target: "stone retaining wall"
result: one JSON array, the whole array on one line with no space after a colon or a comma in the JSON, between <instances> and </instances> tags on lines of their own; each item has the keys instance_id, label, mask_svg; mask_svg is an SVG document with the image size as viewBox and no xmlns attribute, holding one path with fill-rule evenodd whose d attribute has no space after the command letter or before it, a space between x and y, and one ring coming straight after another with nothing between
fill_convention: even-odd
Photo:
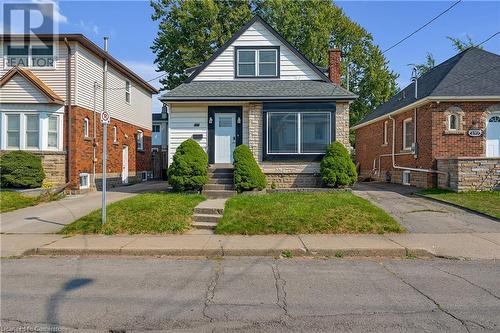
<instances>
[{"instance_id":1,"label":"stone retaining wall","mask_svg":"<svg viewBox=\"0 0 500 333\"><path fill-rule=\"evenodd\" d=\"M449 178L445 175L438 175L438 188L448 188L458 192L467 191L500 190L500 158L474 158L461 157L457 158L447 158L437 159L437 166L438 170L449 173Z\"/></svg>"}]
</instances>

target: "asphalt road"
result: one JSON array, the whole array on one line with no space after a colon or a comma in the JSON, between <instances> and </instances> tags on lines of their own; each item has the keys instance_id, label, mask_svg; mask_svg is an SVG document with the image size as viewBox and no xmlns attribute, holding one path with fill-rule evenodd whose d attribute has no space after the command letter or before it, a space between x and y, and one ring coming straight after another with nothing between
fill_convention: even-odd
<instances>
[{"instance_id":1,"label":"asphalt road","mask_svg":"<svg viewBox=\"0 0 500 333\"><path fill-rule=\"evenodd\" d=\"M98 330L167 330L197 332L234 330L244 332L279 331L315 332L319 331L362 332L500 332L500 263L493 261L415 260L282 259L278 260L262 258L232 258L220 260L148 258L85 258L66 257L1 260L1 330L14 329L43 329L49 327L65 330L79 329Z\"/></svg>"}]
</instances>

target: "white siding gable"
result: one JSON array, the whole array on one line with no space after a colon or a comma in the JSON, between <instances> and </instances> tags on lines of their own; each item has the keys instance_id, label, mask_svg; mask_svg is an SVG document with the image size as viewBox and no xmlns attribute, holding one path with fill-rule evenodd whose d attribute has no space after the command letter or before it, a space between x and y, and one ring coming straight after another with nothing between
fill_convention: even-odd
<instances>
[{"instance_id":1,"label":"white siding gable","mask_svg":"<svg viewBox=\"0 0 500 333\"><path fill-rule=\"evenodd\" d=\"M150 130L152 122L152 100L151 93L142 87L132 79L126 77L111 65L108 65L108 85L107 106L111 117ZM77 88L76 99L76 104L90 110L94 109L94 82L96 82L101 86L96 91L96 108L97 112L102 112L102 104L103 60L79 44L76 52L77 66L77 73L76 84ZM127 79L131 84L131 96L130 103L127 103L125 97L125 86Z\"/></svg>"},{"instance_id":2,"label":"white siding gable","mask_svg":"<svg viewBox=\"0 0 500 333\"><path fill-rule=\"evenodd\" d=\"M48 99L43 93L30 82L23 77L16 73L0 90L0 103L47 103Z\"/></svg>"},{"instance_id":3,"label":"white siding gable","mask_svg":"<svg viewBox=\"0 0 500 333\"><path fill-rule=\"evenodd\" d=\"M263 25L259 22L255 22L244 32L240 36L192 80L195 81L228 80L235 80L234 67L234 46L280 46L280 80L322 80L322 78L316 73L277 38ZM235 79L239 81L245 79Z\"/></svg>"}]
</instances>

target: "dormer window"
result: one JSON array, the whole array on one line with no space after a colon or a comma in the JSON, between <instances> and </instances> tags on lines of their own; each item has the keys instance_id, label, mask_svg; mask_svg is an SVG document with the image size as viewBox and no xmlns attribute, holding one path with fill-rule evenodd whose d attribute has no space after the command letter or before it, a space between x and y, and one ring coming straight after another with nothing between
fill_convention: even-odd
<instances>
[{"instance_id":1,"label":"dormer window","mask_svg":"<svg viewBox=\"0 0 500 333\"><path fill-rule=\"evenodd\" d=\"M279 77L279 47L236 47L235 50L236 78L275 78Z\"/></svg>"}]
</instances>

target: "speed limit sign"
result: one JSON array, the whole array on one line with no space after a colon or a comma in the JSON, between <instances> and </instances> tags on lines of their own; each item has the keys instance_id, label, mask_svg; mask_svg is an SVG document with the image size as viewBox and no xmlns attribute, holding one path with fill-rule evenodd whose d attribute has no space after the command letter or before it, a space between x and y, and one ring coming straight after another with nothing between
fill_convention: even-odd
<instances>
[{"instance_id":1,"label":"speed limit sign","mask_svg":"<svg viewBox=\"0 0 500 333\"><path fill-rule=\"evenodd\" d=\"M102 113L101 111L101 118L100 116L101 123L105 124L109 124L110 122L110 116L108 112L107 111L103 111Z\"/></svg>"}]
</instances>

